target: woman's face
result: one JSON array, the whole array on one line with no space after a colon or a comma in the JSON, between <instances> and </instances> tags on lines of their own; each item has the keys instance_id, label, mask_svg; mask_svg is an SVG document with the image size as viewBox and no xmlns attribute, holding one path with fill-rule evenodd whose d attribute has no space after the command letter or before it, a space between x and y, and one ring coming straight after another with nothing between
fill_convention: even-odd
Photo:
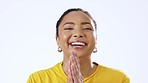
<instances>
[{"instance_id":1,"label":"woman's face","mask_svg":"<svg viewBox=\"0 0 148 83\"><path fill-rule=\"evenodd\" d=\"M90 56L92 52L94 49L96 41L95 38L96 38L95 35L95 29L94 24L92 20L87 15L80 11L75 11L71 12L69 14L65 15L62 21L59 26L59 31L58 35L60 35L56 38L57 40L57 44L61 47L64 54L64 55L69 56L71 51L72 50L77 53L78 57Z\"/></svg>"}]
</instances>

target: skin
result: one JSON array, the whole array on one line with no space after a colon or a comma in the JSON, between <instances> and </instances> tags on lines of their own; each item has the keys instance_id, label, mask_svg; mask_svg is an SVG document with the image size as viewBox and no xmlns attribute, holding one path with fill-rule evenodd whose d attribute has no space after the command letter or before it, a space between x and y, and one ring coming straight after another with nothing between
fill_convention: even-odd
<instances>
[{"instance_id":1,"label":"skin","mask_svg":"<svg viewBox=\"0 0 148 83\"><path fill-rule=\"evenodd\" d=\"M64 17L60 25L59 26L59 35L56 39L58 46L62 48L63 54L63 68L65 72L67 75L67 83L83 83L83 78L90 76L95 70L97 67L96 65L92 65L91 58L91 54L95 47L96 42L95 37L94 23L92 21L87 15L80 11L74 11L64 16ZM87 43L87 45L83 47L74 47L70 45L71 44L69 43L75 41L79 41Z\"/></svg>"}]
</instances>

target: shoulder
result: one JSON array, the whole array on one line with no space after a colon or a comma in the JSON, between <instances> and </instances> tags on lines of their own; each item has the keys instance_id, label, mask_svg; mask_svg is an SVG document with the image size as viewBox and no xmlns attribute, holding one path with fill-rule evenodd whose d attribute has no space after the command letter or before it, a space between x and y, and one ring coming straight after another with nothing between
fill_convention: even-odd
<instances>
[{"instance_id":1,"label":"shoulder","mask_svg":"<svg viewBox=\"0 0 148 83\"><path fill-rule=\"evenodd\" d=\"M111 74L116 75L125 75L125 73L118 69L113 68L100 65L100 67L103 69L100 69L104 72L102 73L107 73L113 75Z\"/></svg>"},{"instance_id":2,"label":"shoulder","mask_svg":"<svg viewBox=\"0 0 148 83\"><path fill-rule=\"evenodd\" d=\"M108 67L100 65L98 65L98 70L97 68L99 77L106 78L106 80L112 80L115 81L113 80L118 81L122 81L122 83L129 83L129 77L122 71L118 69Z\"/></svg>"},{"instance_id":3,"label":"shoulder","mask_svg":"<svg viewBox=\"0 0 148 83\"><path fill-rule=\"evenodd\" d=\"M116 76L120 76L118 77L122 76L125 76L126 74L122 71L118 69L113 68L105 66L99 65L100 67L100 71L102 71L102 73L109 75Z\"/></svg>"},{"instance_id":4,"label":"shoulder","mask_svg":"<svg viewBox=\"0 0 148 83\"><path fill-rule=\"evenodd\" d=\"M60 70L61 62L57 64L56 65L47 69L37 71L31 74L31 75L35 76L38 75L43 76L41 75L51 74L52 72L59 71Z\"/></svg>"},{"instance_id":5,"label":"shoulder","mask_svg":"<svg viewBox=\"0 0 148 83\"><path fill-rule=\"evenodd\" d=\"M59 63L54 66L50 68L42 70L37 71L33 73L29 76L28 81L27 83L34 83L35 81L35 83L41 80L52 80L49 78L51 78L57 73L55 72L60 70L58 70L61 63ZM31 81L33 82L28 82Z\"/></svg>"}]
</instances>

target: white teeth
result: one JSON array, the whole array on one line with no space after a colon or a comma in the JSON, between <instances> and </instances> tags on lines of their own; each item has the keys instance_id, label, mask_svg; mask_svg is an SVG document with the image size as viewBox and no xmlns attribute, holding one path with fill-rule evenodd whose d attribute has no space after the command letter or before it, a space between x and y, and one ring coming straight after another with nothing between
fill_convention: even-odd
<instances>
[{"instance_id":1,"label":"white teeth","mask_svg":"<svg viewBox=\"0 0 148 83\"><path fill-rule=\"evenodd\" d=\"M86 43L78 42L74 42L70 44L73 46L84 46L85 44Z\"/></svg>"}]
</instances>

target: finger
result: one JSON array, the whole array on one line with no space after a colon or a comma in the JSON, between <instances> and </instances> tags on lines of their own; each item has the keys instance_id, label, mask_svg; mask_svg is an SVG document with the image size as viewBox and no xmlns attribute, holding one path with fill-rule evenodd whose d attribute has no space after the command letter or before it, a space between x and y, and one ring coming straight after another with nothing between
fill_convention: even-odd
<instances>
[{"instance_id":1,"label":"finger","mask_svg":"<svg viewBox=\"0 0 148 83\"><path fill-rule=\"evenodd\" d=\"M72 52L72 56L71 54L69 61L70 59L70 66L72 78L74 83L83 83L83 79L80 71L79 62L78 63L79 58L78 58L76 53L74 52Z\"/></svg>"},{"instance_id":2,"label":"finger","mask_svg":"<svg viewBox=\"0 0 148 83\"><path fill-rule=\"evenodd\" d=\"M77 63L77 61L75 57L72 57L72 64L74 64L73 69L76 71L80 71L79 63Z\"/></svg>"},{"instance_id":3,"label":"finger","mask_svg":"<svg viewBox=\"0 0 148 83\"><path fill-rule=\"evenodd\" d=\"M78 58L76 53L74 52L73 51L73 56L71 56L71 63L74 64L74 68L73 66L74 71L78 71L80 74L80 67L79 58ZM77 73L77 75L78 75L78 74Z\"/></svg>"},{"instance_id":4,"label":"finger","mask_svg":"<svg viewBox=\"0 0 148 83\"><path fill-rule=\"evenodd\" d=\"M72 53L75 59L77 64L79 64L79 59L76 52L73 51Z\"/></svg>"},{"instance_id":5,"label":"finger","mask_svg":"<svg viewBox=\"0 0 148 83\"><path fill-rule=\"evenodd\" d=\"M80 71L77 69L76 64L72 63L71 65L72 71L71 70L72 74L72 77L74 81L74 83L82 83L83 81L83 79Z\"/></svg>"},{"instance_id":6,"label":"finger","mask_svg":"<svg viewBox=\"0 0 148 83\"><path fill-rule=\"evenodd\" d=\"M79 58L78 58L76 53L74 52L73 51L73 55L72 59L74 63L74 65L75 63L77 68L76 69L80 70L80 67Z\"/></svg>"},{"instance_id":7,"label":"finger","mask_svg":"<svg viewBox=\"0 0 148 83\"><path fill-rule=\"evenodd\" d=\"M72 63L71 66L71 70L72 76L74 83L78 83L78 71L77 71L74 63Z\"/></svg>"},{"instance_id":8,"label":"finger","mask_svg":"<svg viewBox=\"0 0 148 83\"><path fill-rule=\"evenodd\" d=\"M70 67L71 63L69 60L69 65L67 69L67 83L73 83L72 73L71 70L71 65Z\"/></svg>"}]
</instances>

